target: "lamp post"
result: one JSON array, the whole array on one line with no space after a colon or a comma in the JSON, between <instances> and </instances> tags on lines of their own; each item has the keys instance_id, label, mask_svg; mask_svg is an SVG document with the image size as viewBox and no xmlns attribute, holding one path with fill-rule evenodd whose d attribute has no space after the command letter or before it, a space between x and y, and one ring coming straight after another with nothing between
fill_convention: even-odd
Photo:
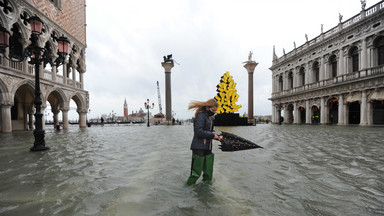
<instances>
[{"instance_id":1,"label":"lamp post","mask_svg":"<svg viewBox=\"0 0 384 216\"><path fill-rule=\"evenodd\" d=\"M34 146L29 149L32 151L42 151L50 149L45 144L45 131L43 128L43 113L41 113L41 107L42 103L40 85L40 66L42 62L49 62L53 66L57 67L64 63L65 58L68 53L68 49L70 41L66 37L62 36L58 38L54 38L58 43L58 53L59 57L54 62L48 57L47 50L44 48L39 47L38 42L39 36L42 32L43 23L41 19L35 15L29 18L28 20L31 27L31 39L30 37L31 44L25 48L23 55L18 59L12 56L6 56L6 48L9 47L9 42L10 32L4 27L0 26L0 51L4 57L11 61L20 62L27 58L31 59L28 63L35 65L35 96L34 103L36 111L35 114L36 126L33 132L35 140L34 142Z\"/></svg>"},{"instance_id":2,"label":"lamp post","mask_svg":"<svg viewBox=\"0 0 384 216\"><path fill-rule=\"evenodd\" d=\"M150 127L149 116L149 109L153 109L154 107L154 103L152 103L152 107L150 106L149 99L146 100L148 101L144 103L144 104L145 109L147 109L147 127Z\"/></svg>"}]
</instances>

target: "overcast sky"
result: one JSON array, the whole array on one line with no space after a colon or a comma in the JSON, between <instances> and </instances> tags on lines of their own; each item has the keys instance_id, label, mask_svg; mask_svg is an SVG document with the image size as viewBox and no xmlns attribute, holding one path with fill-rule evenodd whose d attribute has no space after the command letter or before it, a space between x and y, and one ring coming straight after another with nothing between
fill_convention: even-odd
<instances>
[{"instance_id":1,"label":"overcast sky","mask_svg":"<svg viewBox=\"0 0 384 216\"><path fill-rule=\"evenodd\" d=\"M186 109L190 100L208 100L216 95L216 86L225 72L229 71L237 84L237 91L240 96L238 104L243 105L239 113L247 112L248 94L248 75L242 63L248 59L249 50L253 52L253 59L259 63L254 72L254 115L271 115L271 103L268 99L272 92L271 72L273 49L275 44L277 56L282 56L284 48L287 53L293 49L293 41L299 48L305 41L305 33L310 40L319 35L323 24L324 32L336 26L339 21L339 13L343 14L343 22L361 11L361 0L324 0L320 1L310 0L201 0L111 0L107 1L97 0L88 0L86 9L87 19L87 71L85 75L85 88L90 93L90 117L93 118L113 112L122 117L124 99L127 100L129 113L140 110L147 98L156 105L152 113L159 113L156 81L159 81L163 113L165 113L165 74L161 64L164 55L172 54L177 63L171 72L172 108L177 119L186 119L193 116L193 112ZM378 3L368 0L366 8Z\"/></svg>"}]
</instances>

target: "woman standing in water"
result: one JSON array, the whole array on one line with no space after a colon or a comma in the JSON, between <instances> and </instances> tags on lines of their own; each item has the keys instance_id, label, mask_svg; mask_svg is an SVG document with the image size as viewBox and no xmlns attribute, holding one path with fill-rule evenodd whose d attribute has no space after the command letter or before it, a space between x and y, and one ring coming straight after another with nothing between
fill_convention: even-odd
<instances>
[{"instance_id":1,"label":"woman standing in water","mask_svg":"<svg viewBox=\"0 0 384 216\"><path fill-rule=\"evenodd\" d=\"M212 117L216 112L218 105L217 101L214 99L210 99L204 102L198 101L193 101L189 104L188 109L196 109L193 126L194 124L194 134L190 149L192 150L192 158L191 173L187 181L187 185L191 185L195 184L197 180L203 171L203 181L208 182L212 182L213 171L214 155L212 152L212 139L219 140L223 138L213 132L213 121Z\"/></svg>"}]
</instances>

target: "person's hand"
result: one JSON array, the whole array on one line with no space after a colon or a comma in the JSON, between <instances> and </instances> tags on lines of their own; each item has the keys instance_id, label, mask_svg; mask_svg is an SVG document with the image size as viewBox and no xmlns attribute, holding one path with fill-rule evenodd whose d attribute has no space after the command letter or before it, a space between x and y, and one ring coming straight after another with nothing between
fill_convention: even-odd
<instances>
[{"instance_id":1,"label":"person's hand","mask_svg":"<svg viewBox=\"0 0 384 216\"><path fill-rule=\"evenodd\" d=\"M215 140L219 140L219 141L223 139L223 136L220 136L216 134L215 133L214 138Z\"/></svg>"}]
</instances>

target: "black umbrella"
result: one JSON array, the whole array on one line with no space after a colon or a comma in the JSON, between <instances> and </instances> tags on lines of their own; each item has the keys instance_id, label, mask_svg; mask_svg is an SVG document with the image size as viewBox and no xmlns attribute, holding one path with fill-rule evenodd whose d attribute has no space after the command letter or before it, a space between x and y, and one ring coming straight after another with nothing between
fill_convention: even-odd
<instances>
[{"instance_id":1,"label":"black umbrella","mask_svg":"<svg viewBox=\"0 0 384 216\"><path fill-rule=\"evenodd\" d=\"M238 136L231 133L226 132L222 131L223 132L219 135L224 137L222 138L224 139L220 140L221 144L219 147L222 151L235 151L251 149L260 148L264 148L244 138Z\"/></svg>"}]
</instances>

